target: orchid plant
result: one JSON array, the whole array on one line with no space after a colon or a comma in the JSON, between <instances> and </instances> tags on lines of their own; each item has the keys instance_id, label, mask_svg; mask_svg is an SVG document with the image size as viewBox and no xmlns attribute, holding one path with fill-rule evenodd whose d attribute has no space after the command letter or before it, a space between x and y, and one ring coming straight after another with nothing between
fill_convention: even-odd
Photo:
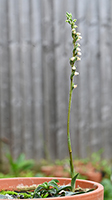
<instances>
[{"instance_id":1,"label":"orchid plant","mask_svg":"<svg viewBox=\"0 0 112 200\"><path fill-rule=\"evenodd\" d=\"M72 20L72 14L67 12L66 14L67 20L65 21L71 25L73 44L73 54L71 58L70 59L71 71L70 80L70 84L69 101L68 110L67 127L67 132L68 146L70 162L71 181L71 186L64 186L66 185L60 186L58 188L58 180L52 180L52 181L48 183L44 183L37 188L34 193L34 197L38 197L38 192L40 192L42 193L42 195L39 193L39 197L43 197L42 196L44 193L44 197L46 197L52 195L51 193L53 193L54 196L65 196L78 194L83 193L88 191L86 190L87 191L82 190L82 189L76 192L75 189L75 182L78 175L78 174L79 173L75 174L74 170L72 154L71 140L70 137L70 126L69 128L70 122L70 115L71 107L72 95L73 89L74 89L78 86L74 84L74 76L78 75L79 74L76 70L76 66L75 62L80 60L81 53L80 44L77 42L82 38L80 33L76 31L77 26L76 25L76 19ZM51 190L51 186L53 186L52 191ZM66 190L67 188L67 192ZM50 191L50 195L49 193ZM64 195L63 193L64 191Z\"/></svg>"},{"instance_id":2,"label":"orchid plant","mask_svg":"<svg viewBox=\"0 0 112 200\"><path fill-rule=\"evenodd\" d=\"M73 41L72 39L73 47L73 54L71 58L70 59L71 70L70 81L70 85L69 100L68 111L67 128L68 147L70 160L70 164L71 178L73 178L75 173L74 172L73 162L72 153L71 143L70 134L70 115L71 107L72 95L73 89L74 89L78 86L74 84L74 76L79 75L79 74L76 70L76 62L80 60L82 58L78 57L81 56L81 52L80 45L78 42L81 38L82 40L81 33L77 32L76 29L77 28L76 23L76 19L72 20L72 14L67 12L66 14L67 20L65 21L71 25L72 37Z\"/></svg>"}]
</instances>

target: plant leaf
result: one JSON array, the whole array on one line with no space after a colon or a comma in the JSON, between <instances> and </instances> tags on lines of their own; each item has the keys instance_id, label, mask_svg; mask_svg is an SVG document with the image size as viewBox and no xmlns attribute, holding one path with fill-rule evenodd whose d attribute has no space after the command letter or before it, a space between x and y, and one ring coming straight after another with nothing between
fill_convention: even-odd
<instances>
[{"instance_id":1,"label":"plant leaf","mask_svg":"<svg viewBox=\"0 0 112 200\"><path fill-rule=\"evenodd\" d=\"M57 179L56 182L54 178L53 180L52 180L48 182L48 186L50 187L50 186L56 189L58 188Z\"/></svg>"},{"instance_id":2,"label":"plant leaf","mask_svg":"<svg viewBox=\"0 0 112 200\"><path fill-rule=\"evenodd\" d=\"M78 172L72 179L71 182L71 189L73 193L75 189L75 185L76 179L79 174Z\"/></svg>"},{"instance_id":3,"label":"plant leaf","mask_svg":"<svg viewBox=\"0 0 112 200\"><path fill-rule=\"evenodd\" d=\"M57 194L61 191L64 190L71 190L71 186L69 185L65 185L58 187Z\"/></svg>"},{"instance_id":4,"label":"plant leaf","mask_svg":"<svg viewBox=\"0 0 112 200\"><path fill-rule=\"evenodd\" d=\"M65 196L70 196L75 195L79 192L77 192L65 191Z\"/></svg>"}]
</instances>

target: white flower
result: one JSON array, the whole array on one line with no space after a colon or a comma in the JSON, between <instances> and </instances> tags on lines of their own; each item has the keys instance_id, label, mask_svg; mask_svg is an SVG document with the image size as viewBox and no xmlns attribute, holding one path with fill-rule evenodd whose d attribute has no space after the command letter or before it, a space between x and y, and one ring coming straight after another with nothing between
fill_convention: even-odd
<instances>
[{"instance_id":1,"label":"white flower","mask_svg":"<svg viewBox=\"0 0 112 200\"><path fill-rule=\"evenodd\" d=\"M80 36L81 36L81 33L77 32L77 35Z\"/></svg>"},{"instance_id":2,"label":"white flower","mask_svg":"<svg viewBox=\"0 0 112 200\"><path fill-rule=\"evenodd\" d=\"M75 60L75 57L71 57L70 60L73 61Z\"/></svg>"},{"instance_id":3,"label":"white flower","mask_svg":"<svg viewBox=\"0 0 112 200\"><path fill-rule=\"evenodd\" d=\"M75 76L79 75L79 72L75 72L75 74L74 72Z\"/></svg>"},{"instance_id":4,"label":"white flower","mask_svg":"<svg viewBox=\"0 0 112 200\"><path fill-rule=\"evenodd\" d=\"M77 88L77 85L74 85L74 89Z\"/></svg>"},{"instance_id":5,"label":"white flower","mask_svg":"<svg viewBox=\"0 0 112 200\"><path fill-rule=\"evenodd\" d=\"M78 51L82 51L81 50L78 46L76 50Z\"/></svg>"},{"instance_id":6,"label":"white flower","mask_svg":"<svg viewBox=\"0 0 112 200\"><path fill-rule=\"evenodd\" d=\"M77 42L78 41L83 38L82 37L82 36L78 36Z\"/></svg>"},{"instance_id":7,"label":"white flower","mask_svg":"<svg viewBox=\"0 0 112 200\"><path fill-rule=\"evenodd\" d=\"M82 36L79 36L78 39L82 39Z\"/></svg>"},{"instance_id":8,"label":"white flower","mask_svg":"<svg viewBox=\"0 0 112 200\"><path fill-rule=\"evenodd\" d=\"M77 56L73 57L71 57L70 60L70 65L74 65L75 61L77 60Z\"/></svg>"},{"instance_id":9,"label":"white flower","mask_svg":"<svg viewBox=\"0 0 112 200\"><path fill-rule=\"evenodd\" d=\"M72 32L75 32L76 34L76 31L73 27Z\"/></svg>"},{"instance_id":10,"label":"white flower","mask_svg":"<svg viewBox=\"0 0 112 200\"><path fill-rule=\"evenodd\" d=\"M81 52L78 52L77 55L81 56Z\"/></svg>"},{"instance_id":11,"label":"white flower","mask_svg":"<svg viewBox=\"0 0 112 200\"><path fill-rule=\"evenodd\" d=\"M79 57L77 57L77 61L80 61L82 59Z\"/></svg>"},{"instance_id":12,"label":"white flower","mask_svg":"<svg viewBox=\"0 0 112 200\"><path fill-rule=\"evenodd\" d=\"M76 66L74 66L73 65L72 70L76 70Z\"/></svg>"}]
</instances>

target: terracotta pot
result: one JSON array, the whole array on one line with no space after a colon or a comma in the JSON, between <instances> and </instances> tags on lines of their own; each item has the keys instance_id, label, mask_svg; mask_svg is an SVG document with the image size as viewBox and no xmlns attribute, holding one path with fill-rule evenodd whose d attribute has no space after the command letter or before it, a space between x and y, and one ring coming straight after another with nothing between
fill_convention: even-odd
<instances>
[{"instance_id":1,"label":"terracotta pot","mask_svg":"<svg viewBox=\"0 0 112 200\"><path fill-rule=\"evenodd\" d=\"M101 172L96 170L93 166L91 162L89 162L86 164L80 161L74 163L74 167L75 171L79 173L79 174L84 176L86 177L86 181L87 180L98 182L100 183L102 180L102 174ZM65 177L70 178L70 174L69 171L66 170L68 169L63 166L54 165L52 166L47 165L49 166L42 166L41 168L41 172L45 174L45 176L61 177Z\"/></svg>"},{"instance_id":2,"label":"terracotta pot","mask_svg":"<svg viewBox=\"0 0 112 200\"><path fill-rule=\"evenodd\" d=\"M54 166L42 166L41 168L41 172L45 174L45 176L49 176L53 173L54 169Z\"/></svg>"},{"instance_id":3,"label":"terracotta pot","mask_svg":"<svg viewBox=\"0 0 112 200\"><path fill-rule=\"evenodd\" d=\"M102 173L101 172L96 170L93 166L91 162L90 164L90 162L86 164L84 163L79 162L75 164L75 170L80 174L86 177L87 180L98 182L100 183L102 180Z\"/></svg>"},{"instance_id":4,"label":"terracotta pot","mask_svg":"<svg viewBox=\"0 0 112 200\"><path fill-rule=\"evenodd\" d=\"M65 197L63 197L57 198L59 197L52 198L52 199L53 200L103 200L103 186L101 184L94 182L82 180L78 180L77 178L76 183L76 187L89 188L95 188L95 190L91 192L88 193ZM21 184L31 186L29 185L36 184L40 184L46 181L48 182L49 181L53 179L55 179L51 177L36 177L30 178L30 177L28 178L12 178L0 179L0 190L4 190L6 189L11 190L16 189L17 191L17 186ZM62 185L64 184L65 185L70 183L71 179L69 178L55 178L57 179L59 180L59 184ZM47 198L47 200L51 200L51 199L51 198Z\"/></svg>"},{"instance_id":5,"label":"terracotta pot","mask_svg":"<svg viewBox=\"0 0 112 200\"><path fill-rule=\"evenodd\" d=\"M41 172L45 174L46 176L61 177L65 177L69 178L70 177L70 173L67 171L65 171L63 166L55 165L51 166L42 166L41 168Z\"/></svg>"}]
</instances>

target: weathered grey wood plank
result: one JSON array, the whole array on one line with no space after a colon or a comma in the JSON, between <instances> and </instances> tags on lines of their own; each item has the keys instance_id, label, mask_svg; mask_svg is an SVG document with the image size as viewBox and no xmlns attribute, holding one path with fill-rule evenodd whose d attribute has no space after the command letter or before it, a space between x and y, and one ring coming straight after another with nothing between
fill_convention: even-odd
<instances>
[{"instance_id":1,"label":"weathered grey wood plank","mask_svg":"<svg viewBox=\"0 0 112 200\"><path fill-rule=\"evenodd\" d=\"M10 149L11 145L11 141L10 122L10 95L9 93L10 89L9 70L9 64L8 45L8 12L7 1L5 0L0 0L0 140L2 140L2 149L0 150L2 155L0 155L1 156L5 157L5 155ZM3 141L6 141L7 143L6 145ZM9 147L8 145L9 143Z\"/></svg>"},{"instance_id":2,"label":"weathered grey wood plank","mask_svg":"<svg viewBox=\"0 0 112 200\"><path fill-rule=\"evenodd\" d=\"M101 83L100 64L100 44L99 25L99 8L98 1L96 0L90 2L89 15L89 33L88 37L89 47L89 53L90 59L89 57L90 79L90 98L91 96L90 103L90 112L91 118L90 125L91 145L91 150L92 152L97 151L102 148L101 128Z\"/></svg>"},{"instance_id":3,"label":"weathered grey wood plank","mask_svg":"<svg viewBox=\"0 0 112 200\"><path fill-rule=\"evenodd\" d=\"M11 0L9 0L8 3L8 18L9 26L8 24L9 30L9 56L10 64L9 62L10 68L10 100L11 120L11 124L12 144L12 149L13 157L16 158L22 151L22 111L23 107L22 100L21 83L20 70L20 51L19 29L20 31L19 22L19 1Z\"/></svg>"},{"instance_id":4,"label":"weathered grey wood plank","mask_svg":"<svg viewBox=\"0 0 112 200\"><path fill-rule=\"evenodd\" d=\"M40 159L43 157L44 146L43 137L43 99L42 93L43 95L42 88L42 50L41 39L42 41L41 34L41 10L40 8L41 4L41 0L32 0L31 3L31 37L32 47L31 51L32 59L32 75L33 93L33 110L34 116L33 120L34 132L34 138L33 142L34 146L34 158L39 160Z\"/></svg>"},{"instance_id":5,"label":"weathered grey wood plank","mask_svg":"<svg viewBox=\"0 0 112 200\"><path fill-rule=\"evenodd\" d=\"M110 158L112 154L112 147L111 149L112 141L112 100L111 102L112 94L111 88L112 82L111 63L112 62L111 55L111 42L110 44L111 38L111 5L111 1L108 0L106 1L103 0L102 3L100 0L100 6L99 4L100 10L100 48L101 58L100 62L101 66L101 92L102 102L101 100L102 106L101 112L102 116L102 127L103 143L104 155L108 157L106 158Z\"/></svg>"},{"instance_id":6,"label":"weathered grey wood plank","mask_svg":"<svg viewBox=\"0 0 112 200\"><path fill-rule=\"evenodd\" d=\"M69 56L67 50L68 50L67 43L66 26L65 24L66 16L65 16L67 8L66 5L67 5L67 1L60 1L58 0L54 2L54 22L55 32L54 30L55 36L55 51L56 75L56 95L57 115L57 145L58 147L57 151L58 158L60 158L67 157L68 153L67 138L67 116L68 106L68 102L69 74L70 73L69 68L69 62L68 60ZM63 13L62 11L63 9Z\"/></svg>"},{"instance_id":7,"label":"weathered grey wood plank","mask_svg":"<svg viewBox=\"0 0 112 200\"><path fill-rule=\"evenodd\" d=\"M79 136L80 152L80 156L82 157L86 157L89 152L88 150L90 149L90 143L89 124L90 115L89 110L90 112L89 105L90 98L89 89L89 67L88 60L89 62L88 49L88 18L87 13L88 15L89 5L90 1L89 1L82 0L77 2L77 16L78 20L79 32L81 32L82 36L81 44L82 54L82 60L79 64L80 72L80 82L79 87L78 89L80 90L79 101L79 115L80 119L79 130Z\"/></svg>"},{"instance_id":8,"label":"weathered grey wood plank","mask_svg":"<svg viewBox=\"0 0 112 200\"><path fill-rule=\"evenodd\" d=\"M42 18L42 63L43 77L42 75L43 81L43 110L44 130L44 145L46 149L45 150L45 156L49 158L49 154L51 158L56 157L56 111L55 94L56 96L55 83L55 69L54 50L54 41L53 43L54 37L53 16L53 1L44 0L41 2Z\"/></svg>"},{"instance_id":9,"label":"weathered grey wood plank","mask_svg":"<svg viewBox=\"0 0 112 200\"><path fill-rule=\"evenodd\" d=\"M33 156L33 140L34 134L32 122L33 118L32 107L33 98L32 93L32 79L31 52L31 28L30 9L30 1L28 0L20 0L19 2L19 6L20 24L20 62L21 70L22 82L21 80L22 88L22 92L23 110L23 125L22 123L23 131L23 144L24 152L27 156L27 158L29 158Z\"/></svg>"}]
</instances>

